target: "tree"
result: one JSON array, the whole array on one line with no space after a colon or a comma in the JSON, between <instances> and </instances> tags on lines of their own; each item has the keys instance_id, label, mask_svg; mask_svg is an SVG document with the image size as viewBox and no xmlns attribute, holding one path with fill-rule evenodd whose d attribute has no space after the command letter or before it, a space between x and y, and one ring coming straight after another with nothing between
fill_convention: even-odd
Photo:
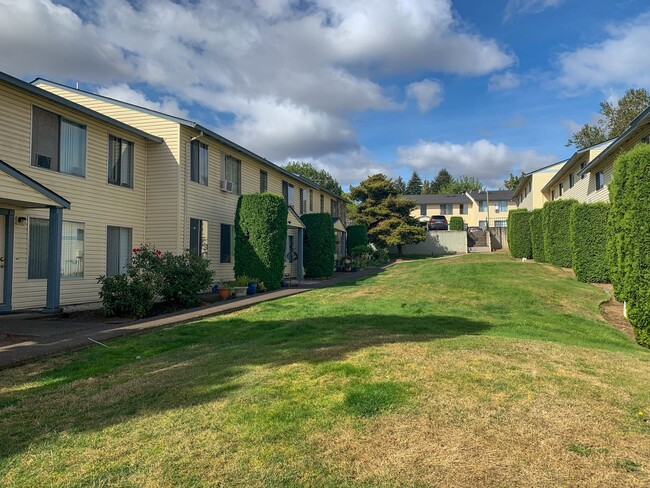
<instances>
[{"instance_id":1,"label":"tree","mask_svg":"<svg viewBox=\"0 0 650 488\"><path fill-rule=\"evenodd\" d=\"M341 197L343 192L339 183L330 173L323 169L316 169L311 163L295 161L292 161L284 166L284 169L298 175L311 180L325 189Z\"/></svg>"},{"instance_id":2,"label":"tree","mask_svg":"<svg viewBox=\"0 0 650 488\"><path fill-rule=\"evenodd\" d=\"M423 195L432 194L434 193L433 188L433 181L425 179L424 181L423 179L421 194Z\"/></svg>"},{"instance_id":3,"label":"tree","mask_svg":"<svg viewBox=\"0 0 650 488\"><path fill-rule=\"evenodd\" d=\"M442 189L450 184L453 180L453 178L446 168L442 168L438 173L432 184L431 189L434 194L442 193Z\"/></svg>"},{"instance_id":4,"label":"tree","mask_svg":"<svg viewBox=\"0 0 650 488\"><path fill-rule=\"evenodd\" d=\"M419 175L416 171L413 171L412 175L406 187L406 194L413 195L419 195L422 190L422 181Z\"/></svg>"},{"instance_id":5,"label":"tree","mask_svg":"<svg viewBox=\"0 0 650 488\"><path fill-rule=\"evenodd\" d=\"M452 194L463 193L473 191L480 191L484 190L484 186L476 177L470 177L463 175L457 179L453 179L446 185L440 188L440 191L437 193L448 193Z\"/></svg>"},{"instance_id":6,"label":"tree","mask_svg":"<svg viewBox=\"0 0 650 488\"><path fill-rule=\"evenodd\" d=\"M524 174L523 170L519 176L513 175L511 172L508 179L504 181L504 185L506 189L510 190L514 190L518 186L521 179L524 175Z\"/></svg>"},{"instance_id":7,"label":"tree","mask_svg":"<svg viewBox=\"0 0 650 488\"><path fill-rule=\"evenodd\" d=\"M389 246L396 246L401 256L402 245L419 243L425 239L425 235L417 220L409 215L415 206L415 202L400 195L393 182L383 174L376 174L361 182L358 187L350 187L350 197L358 204L351 218L358 224L367 225L369 241Z\"/></svg>"},{"instance_id":8,"label":"tree","mask_svg":"<svg viewBox=\"0 0 650 488\"><path fill-rule=\"evenodd\" d=\"M399 194L405 194L406 192L406 184L400 175L398 177L394 182L395 187Z\"/></svg>"},{"instance_id":9,"label":"tree","mask_svg":"<svg viewBox=\"0 0 650 488\"><path fill-rule=\"evenodd\" d=\"M599 112L602 116L594 125L586 124L572 135L565 146L575 146L579 149L595 145L607 139L619 136L636 116L650 105L650 95L644 88L636 89L631 88L616 103L606 102L601 102Z\"/></svg>"}]
</instances>

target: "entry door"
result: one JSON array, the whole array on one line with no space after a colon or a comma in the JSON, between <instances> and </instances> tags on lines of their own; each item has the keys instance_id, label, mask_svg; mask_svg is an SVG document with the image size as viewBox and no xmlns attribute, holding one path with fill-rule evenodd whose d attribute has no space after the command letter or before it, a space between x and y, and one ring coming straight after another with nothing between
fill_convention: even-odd
<instances>
[{"instance_id":1,"label":"entry door","mask_svg":"<svg viewBox=\"0 0 650 488\"><path fill-rule=\"evenodd\" d=\"M11 289L13 250L13 222L14 210L0 209L0 312L11 311Z\"/></svg>"}]
</instances>

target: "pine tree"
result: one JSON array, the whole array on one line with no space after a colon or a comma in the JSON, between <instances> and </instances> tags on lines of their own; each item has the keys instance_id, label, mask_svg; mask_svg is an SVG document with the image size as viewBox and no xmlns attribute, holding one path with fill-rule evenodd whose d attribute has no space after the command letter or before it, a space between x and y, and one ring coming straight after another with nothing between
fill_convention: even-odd
<instances>
[{"instance_id":1,"label":"pine tree","mask_svg":"<svg viewBox=\"0 0 650 488\"><path fill-rule=\"evenodd\" d=\"M411 195L417 195L421 194L422 188L422 181L420 177L416 171L413 171L412 175L406 187L406 194Z\"/></svg>"},{"instance_id":2,"label":"pine tree","mask_svg":"<svg viewBox=\"0 0 650 488\"><path fill-rule=\"evenodd\" d=\"M400 194L405 194L406 190L406 185L404 181L401 176L397 176L399 177L394 181L394 185L399 195Z\"/></svg>"}]
</instances>

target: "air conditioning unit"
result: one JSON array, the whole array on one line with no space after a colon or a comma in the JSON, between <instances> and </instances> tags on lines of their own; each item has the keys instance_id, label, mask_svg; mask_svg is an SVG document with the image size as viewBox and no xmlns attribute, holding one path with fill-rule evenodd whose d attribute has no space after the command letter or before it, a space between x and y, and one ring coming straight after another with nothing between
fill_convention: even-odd
<instances>
[{"instance_id":1,"label":"air conditioning unit","mask_svg":"<svg viewBox=\"0 0 650 488\"><path fill-rule=\"evenodd\" d=\"M225 180L221 180L221 183L220 188L222 191L231 192L233 191L233 182Z\"/></svg>"},{"instance_id":2,"label":"air conditioning unit","mask_svg":"<svg viewBox=\"0 0 650 488\"><path fill-rule=\"evenodd\" d=\"M499 206L497 205L495 205L494 210L495 213L499 213Z\"/></svg>"}]
</instances>

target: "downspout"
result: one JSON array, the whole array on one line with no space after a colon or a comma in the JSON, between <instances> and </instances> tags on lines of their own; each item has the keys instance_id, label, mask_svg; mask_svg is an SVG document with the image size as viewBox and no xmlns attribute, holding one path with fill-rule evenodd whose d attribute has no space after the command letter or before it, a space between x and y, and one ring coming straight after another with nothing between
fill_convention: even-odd
<instances>
[{"instance_id":1,"label":"downspout","mask_svg":"<svg viewBox=\"0 0 650 488\"><path fill-rule=\"evenodd\" d=\"M180 252L184 251L186 247L187 227L189 226L188 221L188 190L191 171L190 164L191 166L191 142L192 142L205 136L202 130L199 134L185 142L184 154L185 158L184 171L183 211L182 234L182 248ZM189 243L188 241L187 247L189 247ZM189 143L190 148L187 147Z\"/></svg>"}]
</instances>

